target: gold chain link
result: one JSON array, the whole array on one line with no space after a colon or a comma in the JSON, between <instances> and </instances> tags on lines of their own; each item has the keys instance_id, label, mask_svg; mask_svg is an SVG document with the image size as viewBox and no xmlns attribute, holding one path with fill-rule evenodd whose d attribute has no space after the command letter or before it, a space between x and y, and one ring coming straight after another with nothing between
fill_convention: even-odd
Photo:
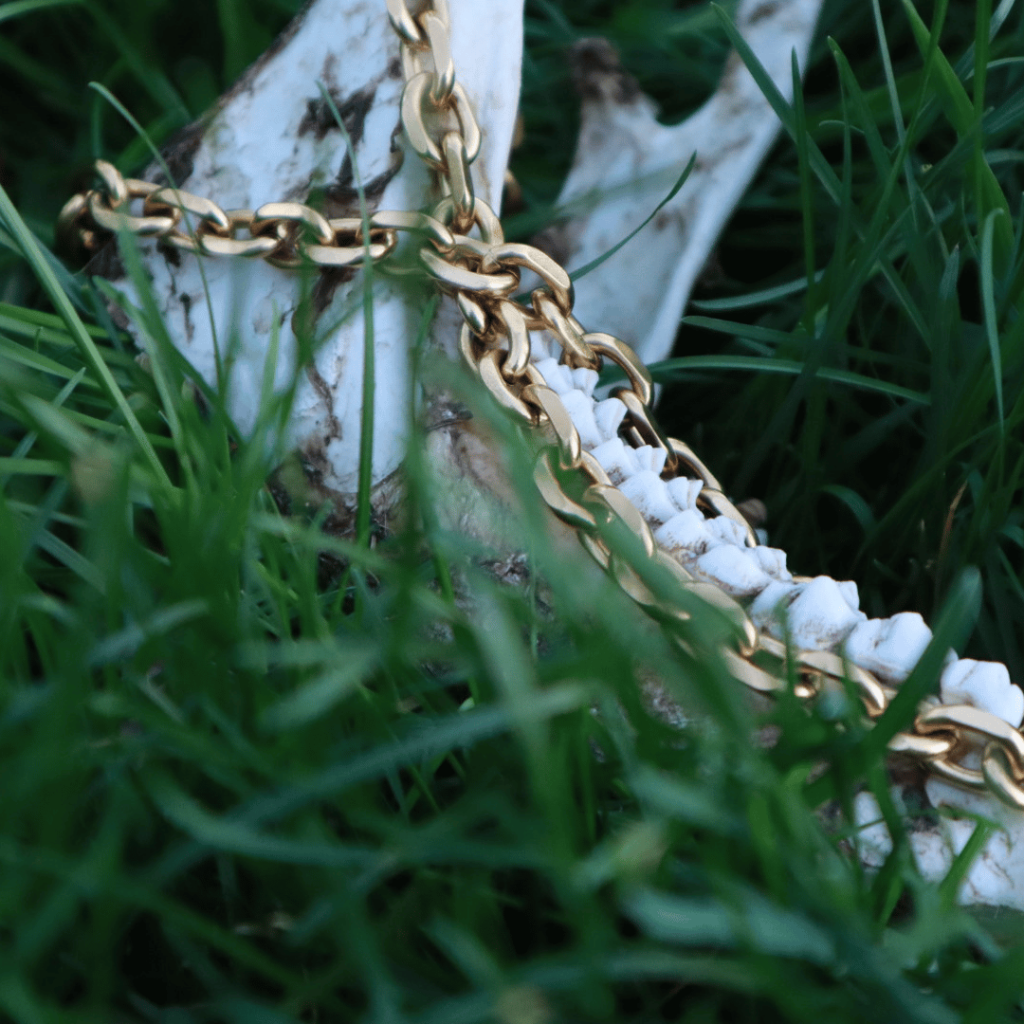
<instances>
[{"instance_id":1,"label":"gold chain link","mask_svg":"<svg viewBox=\"0 0 1024 1024\"><path fill-rule=\"evenodd\" d=\"M634 569L614 554L601 536L601 526L614 519L638 538L647 557L670 571L678 584L716 607L736 625L736 643L724 651L734 677L754 691L772 696L788 688L786 666L793 663L796 696L809 702L829 688L853 687L870 722L882 717L895 694L872 674L827 651L794 651L758 630L742 605L715 586L697 580L656 544L649 525L583 446L566 406L531 363L530 332L546 331L559 343L566 366L600 369L607 360L622 369L628 383L614 392L628 410L619 435L634 448L650 444L666 453L665 480L681 475L703 481L698 504L707 515L727 517L744 526L747 546L757 545L756 535L713 476L687 444L665 436L651 412L652 377L631 347L609 334L586 332L573 315L573 286L567 272L548 255L529 245L505 242L499 218L473 191L471 166L481 150L481 132L466 93L455 77L446 0L431 0L414 14L405 0L386 0L387 12L399 40L406 81L401 104L402 121L410 146L437 174L443 197L431 212L379 211L371 216L369 241L358 218L328 219L310 206L292 202L269 203L256 210L224 210L207 198L122 176L109 162L97 161L98 188L71 198L58 218L58 237L90 252L119 230L202 255L259 258L281 267L341 267L385 260L397 247L399 231L421 234L420 263L443 291L454 297L464 318L460 341L462 355L500 405L549 439L536 458L534 477L541 496L556 516L576 530L585 547L633 599L668 623L687 620L687 612L658 598ZM970 789L987 789L1007 804L1024 810L1024 735L993 714L967 705L946 706L929 701L920 708L911 729L892 738L888 750L913 759L941 778ZM542 280L526 305L515 300L523 268Z\"/></svg>"}]
</instances>

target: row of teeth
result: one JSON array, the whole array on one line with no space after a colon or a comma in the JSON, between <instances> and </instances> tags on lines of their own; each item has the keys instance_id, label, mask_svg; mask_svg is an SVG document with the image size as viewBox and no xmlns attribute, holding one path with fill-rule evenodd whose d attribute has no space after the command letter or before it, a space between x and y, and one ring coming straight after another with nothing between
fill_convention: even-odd
<instances>
[{"instance_id":1,"label":"row of teeth","mask_svg":"<svg viewBox=\"0 0 1024 1024\"><path fill-rule=\"evenodd\" d=\"M886 619L870 619L860 610L857 585L851 581L838 582L826 576L797 581L786 567L786 552L766 546L747 547L745 531L728 517L706 518L697 507L702 481L679 477L668 481L661 478L667 453L651 446L631 449L617 434L628 410L618 398L595 399L598 373L587 369L570 369L551 357L543 340L534 336L535 365L549 387L560 396L579 434L583 448L590 452L650 525L658 543L695 576L712 582L743 603L757 627L783 640L783 617L793 645L799 649L835 651L893 687L907 679L933 636L919 613L903 612ZM999 663L960 659L950 652L940 680L941 700L947 704L969 704L998 716L1016 729L1024 719L1024 692L1011 682L1007 668Z\"/></svg>"}]
</instances>

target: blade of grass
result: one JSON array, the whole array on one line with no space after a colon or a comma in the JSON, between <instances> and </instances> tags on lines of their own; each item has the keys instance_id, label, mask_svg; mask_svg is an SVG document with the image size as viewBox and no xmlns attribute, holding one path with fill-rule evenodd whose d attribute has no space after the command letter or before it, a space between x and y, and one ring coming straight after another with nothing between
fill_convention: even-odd
<instances>
[{"instance_id":1,"label":"blade of grass","mask_svg":"<svg viewBox=\"0 0 1024 1024\"><path fill-rule=\"evenodd\" d=\"M791 73L794 98L794 122L798 163L798 174L805 274L807 283L807 293L804 308L803 325L808 335L813 336L815 332L815 320L817 303L815 293L816 266L814 205L809 164L808 132L801 77L795 50L791 55Z\"/></svg>"},{"instance_id":2,"label":"blade of grass","mask_svg":"<svg viewBox=\"0 0 1024 1024\"><path fill-rule=\"evenodd\" d=\"M911 0L903 0L903 6L911 25L913 35L930 73L930 77L939 87L939 93L947 119L962 138L976 137L975 162L975 204L979 221L983 222L990 212L997 209L1006 214L1005 220L999 221L994 238L994 254L998 274L1005 272L1013 248L1012 221L1008 202L1002 188L985 158L982 146L980 116L949 61L938 46L938 32L941 27L940 20L930 31L914 7Z\"/></svg>"},{"instance_id":3,"label":"blade of grass","mask_svg":"<svg viewBox=\"0 0 1024 1024\"><path fill-rule=\"evenodd\" d=\"M689 303L689 307L706 311L727 311L750 308L763 305L772 305L780 299L801 293L807 289L808 282L805 276L795 280L773 287L726 298L701 300L695 299ZM826 271L817 271L814 277L816 283L822 280Z\"/></svg>"},{"instance_id":4,"label":"blade of grass","mask_svg":"<svg viewBox=\"0 0 1024 1024\"><path fill-rule=\"evenodd\" d=\"M369 211L354 144L331 94L322 82L318 82L318 87L324 100L328 106L343 137L351 166L359 204L364 246L364 257L362 270L364 334L361 424L356 530L356 543L368 548L371 540L371 495L373 480L373 457L375 422L375 349L374 326L373 262L370 256L371 241Z\"/></svg>"},{"instance_id":5,"label":"blade of grass","mask_svg":"<svg viewBox=\"0 0 1024 1024\"><path fill-rule=\"evenodd\" d=\"M805 363L794 360L749 356L710 355L702 356L682 357L652 364L651 373L663 380L678 372L705 370L733 370L760 373L770 373L798 376L805 371ZM928 394L888 382L870 378L854 372L830 368L820 368L815 372L818 378L926 406L932 403ZM745 325L735 324L732 329L741 337ZM688 322L703 318L687 318Z\"/></svg>"},{"instance_id":6,"label":"blade of grass","mask_svg":"<svg viewBox=\"0 0 1024 1024\"><path fill-rule=\"evenodd\" d=\"M81 354L110 401L115 405L158 482L170 490L172 484L149 439L115 380L98 347L54 275L43 255L42 249L18 214L5 190L0 185L0 216L9 232L15 237L23 254L79 348Z\"/></svg>"},{"instance_id":7,"label":"blade of grass","mask_svg":"<svg viewBox=\"0 0 1024 1024\"><path fill-rule=\"evenodd\" d=\"M79 6L84 0L13 0L0 9L0 23L28 14L34 13L43 9L61 6Z\"/></svg>"},{"instance_id":8,"label":"blade of grass","mask_svg":"<svg viewBox=\"0 0 1024 1024\"><path fill-rule=\"evenodd\" d=\"M592 272L617 253L644 229L657 215L679 192L687 180L695 165L697 157L696 151L691 157L681 174L666 196L640 225L619 242L600 256L570 273L571 280L576 281Z\"/></svg>"},{"instance_id":9,"label":"blade of grass","mask_svg":"<svg viewBox=\"0 0 1024 1024\"><path fill-rule=\"evenodd\" d=\"M1000 437L1005 438L1005 420L1002 358L995 304L993 252L996 225L1002 218L1003 210L993 209L987 215L983 224L981 242L981 258L979 266L979 284L982 297L983 317L985 332L988 344L991 363Z\"/></svg>"},{"instance_id":10,"label":"blade of grass","mask_svg":"<svg viewBox=\"0 0 1024 1024\"><path fill-rule=\"evenodd\" d=\"M141 125L125 106L102 83L90 82L89 87L102 96L126 121L144 143L163 172L170 186L177 192L177 184L161 152ZM149 286L143 284L137 257L133 262L137 287L154 339L159 339L173 347L162 318L158 312ZM209 285L203 261L199 259L198 266L210 324L216 371L217 391L223 395L226 384L216 322L214 317ZM183 210L183 219L188 230L194 233L191 214ZM173 403L166 407L169 416L175 416ZM160 361L154 359L154 370Z\"/></svg>"}]
</instances>

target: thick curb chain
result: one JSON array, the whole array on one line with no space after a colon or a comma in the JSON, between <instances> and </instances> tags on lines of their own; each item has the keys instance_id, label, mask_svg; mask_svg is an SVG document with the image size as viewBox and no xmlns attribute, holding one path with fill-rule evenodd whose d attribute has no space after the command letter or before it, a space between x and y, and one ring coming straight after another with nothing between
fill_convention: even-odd
<instances>
[{"instance_id":1,"label":"thick curb chain","mask_svg":"<svg viewBox=\"0 0 1024 1024\"><path fill-rule=\"evenodd\" d=\"M616 555L602 537L602 527L615 520L637 538L648 559L666 571L682 588L720 610L735 626L735 641L724 650L730 672L749 689L771 697L787 689L790 670L796 678L795 694L807 702L829 689L852 687L872 723L884 714L896 693L871 673L828 651L794 651L758 629L743 606L716 586L697 579L655 542L650 526L583 445L569 411L531 361L531 332L546 332L558 342L566 366L598 370L608 361L620 368L628 383L612 392L627 408L619 436L635 449L649 445L665 454L664 480L683 477L702 481L697 507L708 517L726 516L744 528L747 546L758 544L753 530L694 452L685 443L665 436L651 412L652 380L643 363L626 343L608 334L586 331L573 314L574 289L568 273L547 254L529 245L506 242L497 214L473 192L471 166L480 151L481 133L465 91L457 81L451 53L447 0L434 0L414 14L405 0L385 0L390 21L400 41L406 83L401 103L402 121L410 146L437 175L443 197L432 212L378 211L369 218L369 239L359 218L328 219L311 207L295 202L268 203L255 210L225 210L205 197L121 176L111 164L98 162L99 187L70 199L59 217L58 234L65 241L91 251L119 230L200 255L257 258L287 269L305 265L333 268L387 261L404 231L420 235L419 264L441 289L454 298L464 318L459 344L466 362L504 409L545 439L533 472L540 494L556 516L576 530L583 545L631 598L668 625L690 618L681 607L658 596L631 565ZM909 757L937 776L964 788L990 791L1008 805L1024 810L1024 735L996 715L969 705L943 705L931 699L921 706L909 731L896 734L887 745L892 753ZM523 269L541 280L526 305L516 299Z\"/></svg>"}]
</instances>

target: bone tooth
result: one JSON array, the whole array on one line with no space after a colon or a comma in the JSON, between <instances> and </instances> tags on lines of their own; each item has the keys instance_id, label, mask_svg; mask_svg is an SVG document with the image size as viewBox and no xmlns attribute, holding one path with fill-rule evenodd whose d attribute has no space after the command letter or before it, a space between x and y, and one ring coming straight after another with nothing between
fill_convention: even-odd
<instances>
[{"instance_id":1,"label":"bone tooth","mask_svg":"<svg viewBox=\"0 0 1024 1024\"><path fill-rule=\"evenodd\" d=\"M738 522L726 516L718 516L708 520L708 528L712 535L716 536L726 543L740 547L746 547L746 531Z\"/></svg>"},{"instance_id":2,"label":"bone tooth","mask_svg":"<svg viewBox=\"0 0 1024 1024\"><path fill-rule=\"evenodd\" d=\"M619 428L627 412L626 406L617 398L613 397L596 403L594 413L595 419L603 439L608 440L616 436Z\"/></svg>"},{"instance_id":3,"label":"bone tooth","mask_svg":"<svg viewBox=\"0 0 1024 1024\"><path fill-rule=\"evenodd\" d=\"M622 486L621 490L648 521L660 525L669 521L677 512L675 505L672 501L665 482L655 473L649 470L642 470L629 478Z\"/></svg>"},{"instance_id":4,"label":"bone tooth","mask_svg":"<svg viewBox=\"0 0 1024 1024\"><path fill-rule=\"evenodd\" d=\"M683 477L676 477L667 482L670 495L680 511L696 508L697 499L703 487L702 480Z\"/></svg>"},{"instance_id":5,"label":"bone tooth","mask_svg":"<svg viewBox=\"0 0 1024 1024\"><path fill-rule=\"evenodd\" d=\"M695 561L698 572L714 581L722 590L734 597L751 597L763 591L772 581L746 550L728 543L724 543L709 550Z\"/></svg>"},{"instance_id":6,"label":"bone tooth","mask_svg":"<svg viewBox=\"0 0 1024 1024\"><path fill-rule=\"evenodd\" d=\"M593 449L592 454L616 485L620 485L639 470L634 450L625 445L621 438L615 437L604 442Z\"/></svg>"},{"instance_id":7,"label":"bone tooth","mask_svg":"<svg viewBox=\"0 0 1024 1024\"><path fill-rule=\"evenodd\" d=\"M666 462L668 453L664 449L646 445L633 450L640 468L649 470L659 475L663 472Z\"/></svg>"},{"instance_id":8,"label":"bone tooth","mask_svg":"<svg viewBox=\"0 0 1024 1024\"><path fill-rule=\"evenodd\" d=\"M570 371L575 387L582 391L589 396L593 396L596 387L599 379L598 372L586 367L580 367Z\"/></svg>"},{"instance_id":9,"label":"bone tooth","mask_svg":"<svg viewBox=\"0 0 1024 1024\"><path fill-rule=\"evenodd\" d=\"M843 597L852 611L856 612L860 610L859 595L859 591L857 585L854 581L838 581L837 585Z\"/></svg>"},{"instance_id":10,"label":"bone tooth","mask_svg":"<svg viewBox=\"0 0 1024 1024\"><path fill-rule=\"evenodd\" d=\"M792 580L792 574L788 571L786 563L787 558L786 552L763 545L761 545L750 550L751 555L766 574L776 580L788 581Z\"/></svg>"},{"instance_id":11,"label":"bone tooth","mask_svg":"<svg viewBox=\"0 0 1024 1024\"><path fill-rule=\"evenodd\" d=\"M677 513L655 532L655 539L661 546L670 551L682 549L694 555L702 554L711 546L713 539L707 529L706 522L698 512L692 509L687 509Z\"/></svg>"},{"instance_id":12,"label":"bone tooth","mask_svg":"<svg viewBox=\"0 0 1024 1024\"><path fill-rule=\"evenodd\" d=\"M773 581L757 597L749 608L749 612L754 623L760 628L778 632L780 613L784 613L788 606L806 587L807 583L795 583L787 581Z\"/></svg>"},{"instance_id":13,"label":"bone tooth","mask_svg":"<svg viewBox=\"0 0 1024 1024\"><path fill-rule=\"evenodd\" d=\"M581 443L585 449L591 450L603 443L604 439L600 430L595 420L593 400L581 390L575 388L560 395L563 404L568 412L580 436Z\"/></svg>"},{"instance_id":14,"label":"bone tooth","mask_svg":"<svg viewBox=\"0 0 1024 1024\"><path fill-rule=\"evenodd\" d=\"M561 396L575 388L569 369L552 358L541 360L535 364L537 369L549 387Z\"/></svg>"},{"instance_id":15,"label":"bone tooth","mask_svg":"<svg viewBox=\"0 0 1024 1024\"><path fill-rule=\"evenodd\" d=\"M903 612L886 619L873 619L864 621L857 625L846 639L844 646L846 656L857 665L877 675L886 682L897 684L904 681L917 663L932 637L932 633L917 612Z\"/></svg>"},{"instance_id":16,"label":"bone tooth","mask_svg":"<svg viewBox=\"0 0 1024 1024\"><path fill-rule=\"evenodd\" d=\"M819 576L808 582L788 607L787 618L792 643L798 648L822 650L831 649L845 637L866 616L851 609L836 581L826 576Z\"/></svg>"},{"instance_id":17,"label":"bone tooth","mask_svg":"<svg viewBox=\"0 0 1024 1024\"><path fill-rule=\"evenodd\" d=\"M982 662L971 659L960 659L947 666L940 678L940 690L943 702L949 704L969 704L994 714L1014 727L1019 727L1024 719L1024 692L1011 682L1008 670L1004 664L992 662Z\"/></svg>"}]
</instances>

